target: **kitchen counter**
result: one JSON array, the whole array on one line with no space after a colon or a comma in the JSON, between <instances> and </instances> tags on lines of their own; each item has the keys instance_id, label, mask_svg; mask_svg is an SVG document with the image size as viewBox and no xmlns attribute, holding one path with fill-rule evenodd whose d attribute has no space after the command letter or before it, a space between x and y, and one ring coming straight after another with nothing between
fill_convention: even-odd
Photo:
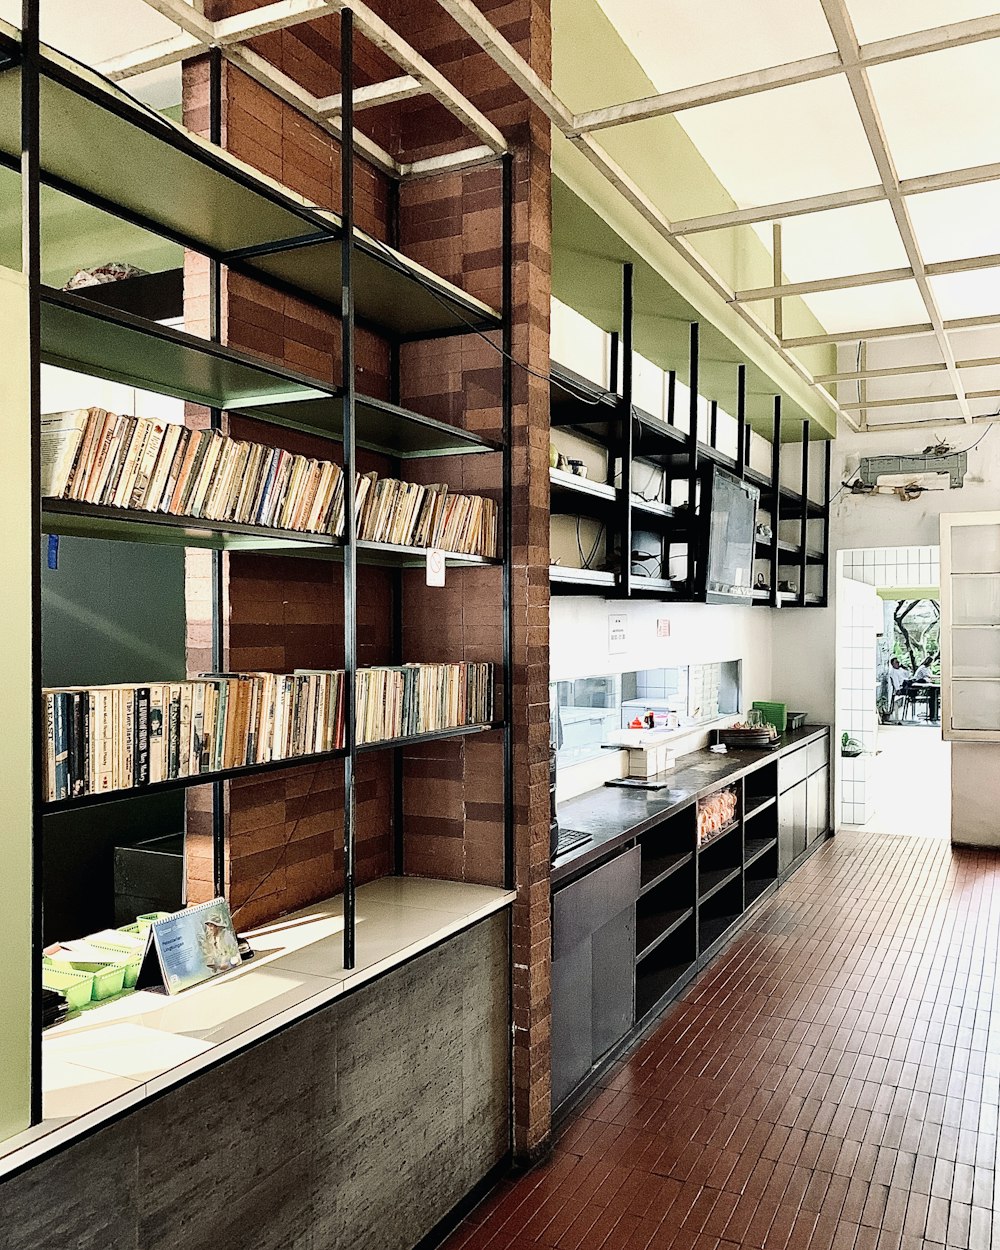
<instances>
[{"instance_id":1,"label":"kitchen counter","mask_svg":"<svg viewBox=\"0 0 1000 1250\"><path fill-rule=\"evenodd\" d=\"M659 775L669 781L669 787L661 790L647 790L610 786L602 786L559 805L557 814L561 830L573 830L591 835L591 840L558 857L552 864L551 881L554 887L622 847L662 820L707 795L782 756L828 735L829 726L808 725L781 735L781 746L769 749L731 749L723 755L704 749L683 757L682 765Z\"/></svg>"}]
</instances>

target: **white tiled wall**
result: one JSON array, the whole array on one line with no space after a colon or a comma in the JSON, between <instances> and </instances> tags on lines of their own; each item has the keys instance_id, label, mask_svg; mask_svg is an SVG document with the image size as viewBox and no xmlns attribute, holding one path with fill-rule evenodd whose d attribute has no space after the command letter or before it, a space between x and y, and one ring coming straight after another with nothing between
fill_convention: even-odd
<instances>
[{"instance_id":1,"label":"white tiled wall","mask_svg":"<svg viewBox=\"0 0 1000 1250\"><path fill-rule=\"evenodd\" d=\"M840 732L846 732L863 743L866 754L856 759L841 758L841 819L844 824L864 824L874 815L870 767L877 743L878 725L875 701L875 677L877 658L877 631L884 629L882 603L858 585L878 589L894 587L939 587L939 546L906 546L846 550L842 554L842 609L838 616L838 719Z\"/></svg>"},{"instance_id":2,"label":"white tiled wall","mask_svg":"<svg viewBox=\"0 0 1000 1250\"><path fill-rule=\"evenodd\" d=\"M939 583L939 563L940 549L936 546L909 546L860 549L848 550L843 553L843 570L846 577L878 588L897 587L937 587Z\"/></svg>"},{"instance_id":3,"label":"white tiled wall","mask_svg":"<svg viewBox=\"0 0 1000 1250\"><path fill-rule=\"evenodd\" d=\"M873 813L869 777L877 730L875 696L876 634L881 628L881 602L873 594L869 584L847 575L841 584L840 612L838 618L839 683L838 732L848 734L862 743L866 754L854 759L841 758L841 818L843 823L857 825L866 823Z\"/></svg>"}]
</instances>

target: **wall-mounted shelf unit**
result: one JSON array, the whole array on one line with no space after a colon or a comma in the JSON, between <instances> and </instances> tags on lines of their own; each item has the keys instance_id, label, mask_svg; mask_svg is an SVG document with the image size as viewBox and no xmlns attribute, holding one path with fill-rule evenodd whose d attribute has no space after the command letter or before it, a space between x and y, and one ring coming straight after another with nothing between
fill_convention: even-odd
<instances>
[{"instance_id":1,"label":"wall-mounted shelf unit","mask_svg":"<svg viewBox=\"0 0 1000 1250\"><path fill-rule=\"evenodd\" d=\"M343 759L343 969L355 968L356 946L365 939L355 920L357 819L354 768L361 755L392 753L393 869L404 872L403 750L423 743L496 733L503 761L502 871L507 889L513 880L511 690L507 669L512 652L511 489L511 351L513 182L510 156L501 156L502 308L497 311L354 225L354 147L342 144L340 212L318 207L138 102L105 78L38 42L38 4L31 0L24 33L0 22L0 162L24 177L22 237L31 337L30 396L23 411L4 414L30 432L31 454L24 457L24 480L39 462L40 368L45 364L205 406L217 431L226 417L249 418L328 439L344 466L346 526L343 537L41 498L37 479L31 496L30 579L19 600L34 633L30 706L18 711L24 739L9 745L30 767L32 787L31 841L38 895L47 815L163 790L212 785L215 893L227 892L223 781ZM342 563L344 629L335 628L332 651L343 653L346 745L341 749L163 782L153 786L54 802L43 802L44 734L40 724L41 652L39 542L42 534L204 548L212 550L212 659L216 672L224 667L222 552L254 552ZM495 567L496 599L503 605L496 671L502 689L496 721L359 745L353 694L358 663L358 564L386 566L392 575L391 633L394 664L415 658L402 653L403 570L425 564L426 551L357 540L353 505L359 448L391 458L399 478L411 458L495 454L497 493L501 500L497 559L445 553L450 567ZM115 293L57 291L41 282L41 189L44 185L209 258L211 325L208 339L115 307ZM336 339L344 374L338 384L292 370L221 344L223 266L340 316ZM402 343L483 331L500 331L507 356L498 355L500 434L495 441L400 405ZM373 328L388 342L390 399L358 394L355 376L355 325ZM34 907L31 1122L41 1119L41 906ZM348 6L340 16L342 127L353 133L353 13ZM210 122L214 140L222 135L222 58L216 51L210 57Z\"/></svg>"},{"instance_id":2,"label":"wall-mounted shelf unit","mask_svg":"<svg viewBox=\"0 0 1000 1250\"><path fill-rule=\"evenodd\" d=\"M757 539L755 570L767 589L753 592L751 602L765 606L826 606L828 586L830 466L831 442L825 441L822 501L810 497L810 422L802 421L798 457L801 486L796 490L781 482L790 444L782 439L781 397L775 395L770 474L749 466L751 430L747 417L747 366L734 364L738 456L730 455L718 445L717 401L710 403L709 440L700 437L704 399L699 389L700 325L691 322L687 366L689 382L685 431L677 423L675 375L669 375L664 419L642 410L633 400L633 278L631 264L623 264L621 333L611 334L611 387L608 391L557 363L551 364L550 411L553 432L565 431L592 448L607 468L599 508L580 491L573 493L553 470L551 488L552 515L597 518L604 527L605 568L613 571L614 598L698 600L702 538L698 514L702 470L714 463L761 490L760 520L771 527L772 539ZM574 592L604 594L607 578L575 580ZM551 581L552 592L561 592L570 580L563 574ZM795 540L779 536L779 528L795 525ZM657 483L655 497L650 497L650 483Z\"/></svg>"}]
</instances>

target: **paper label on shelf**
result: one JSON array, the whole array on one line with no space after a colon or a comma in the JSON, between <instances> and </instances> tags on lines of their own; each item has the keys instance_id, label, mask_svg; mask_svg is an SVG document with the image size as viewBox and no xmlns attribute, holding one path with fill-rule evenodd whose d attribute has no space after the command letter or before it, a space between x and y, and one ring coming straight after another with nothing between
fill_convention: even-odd
<instances>
[{"instance_id":1,"label":"paper label on shelf","mask_svg":"<svg viewBox=\"0 0 1000 1250\"><path fill-rule=\"evenodd\" d=\"M436 548L428 548L426 559L426 584L430 586L444 586L446 565L444 552Z\"/></svg>"}]
</instances>

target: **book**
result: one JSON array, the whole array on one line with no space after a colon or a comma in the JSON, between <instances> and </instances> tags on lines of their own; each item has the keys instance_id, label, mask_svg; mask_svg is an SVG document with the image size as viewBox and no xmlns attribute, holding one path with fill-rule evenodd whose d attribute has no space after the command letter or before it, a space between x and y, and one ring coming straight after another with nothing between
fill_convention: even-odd
<instances>
[{"instance_id":1,"label":"book","mask_svg":"<svg viewBox=\"0 0 1000 1250\"><path fill-rule=\"evenodd\" d=\"M42 416L40 423L40 447L41 489L44 496L61 498L65 495L89 421L91 409L81 409L73 411Z\"/></svg>"}]
</instances>

